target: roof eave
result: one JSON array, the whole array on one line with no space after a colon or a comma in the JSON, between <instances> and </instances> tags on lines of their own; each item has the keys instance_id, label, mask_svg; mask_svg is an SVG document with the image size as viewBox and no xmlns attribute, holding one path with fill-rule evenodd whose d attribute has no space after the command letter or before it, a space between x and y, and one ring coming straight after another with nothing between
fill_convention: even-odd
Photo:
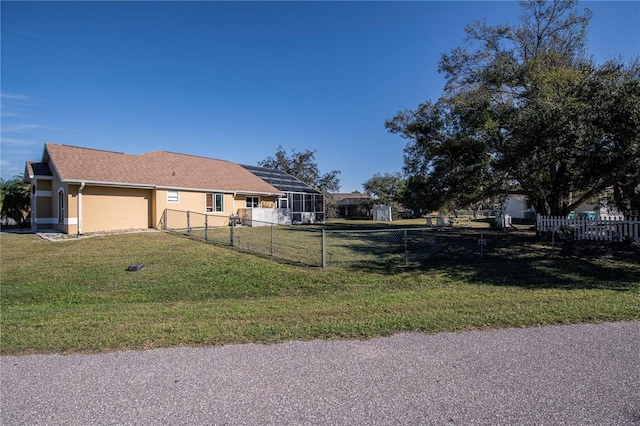
<instances>
[{"instance_id":1,"label":"roof eave","mask_svg":"<svg viewBox=\"0 0 640 426\"><path fill-rule=\"evenodd\" d=\"M278 196L285 194L282 192L269 192L265 191L245 190L226 189L206 188L177 187L167 186L163 186L159 185L154 188L159 189L167 190L196 191L214 193L230 193L246 195L257 195Z\"/></svg>"},{"instance_id":2,"label":"roof eave","mask_svg":"<svg viewBox=\"0 0 640 426\"><path fill-rule=\"evenodd\" d=\"M136 183L111 182L105 181L96 181L80 179L71 179L67 180L62 180L62 183L69 184L74 184L81 185L81 184L97 186L120 187L128 188L147 189L154 189L155 185Z\"/></svg>"}]
</instances>

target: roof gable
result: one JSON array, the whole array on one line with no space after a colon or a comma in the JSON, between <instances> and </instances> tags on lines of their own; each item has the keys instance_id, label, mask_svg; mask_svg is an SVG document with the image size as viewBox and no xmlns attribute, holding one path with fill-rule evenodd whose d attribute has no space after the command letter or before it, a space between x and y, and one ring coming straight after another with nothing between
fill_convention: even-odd
<instances>
[{"instance_id":1,"label":"roof gable","mask_svg":"<svg viewBox=\"0 0 640 426\"><path fill-rule=\"evenodd\" d=\"M29 180L30 179L37 176L42 177L52 177L52 173L50 169L48 164L43 162L27 162L26 165L25 179L28 175Z\"/></svg>"},{"instance_id":2,"label":"roof gable","mask_svg":"<svg viewBox=\"0 0 640 426\"><path fill-rule=\"evenodd\" d=\"M97 184L158 187L215 191L264 193L276 194L280 191L254 175L236 163L203 157L160 151L154 151L139 155L54 144L45 144L45 154L43 158L50 158L62 181L69 182L84 182Z\"/></svg>"}]
</instances>

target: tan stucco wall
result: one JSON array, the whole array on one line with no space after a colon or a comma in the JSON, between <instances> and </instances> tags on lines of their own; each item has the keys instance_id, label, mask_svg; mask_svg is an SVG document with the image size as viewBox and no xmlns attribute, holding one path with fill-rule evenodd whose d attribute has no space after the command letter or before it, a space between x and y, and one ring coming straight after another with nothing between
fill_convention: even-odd
<instances>
[{"instance_id":1,"label":"tan stucco wall","mask_svg":"<svg viewBox=\"0 0 640 426\"><path fill-rule=\"evenodd\" d=\"M163 225L163 221L165 209L170 210L168 220L169 227L174 228L186 228L186 211L192 212L190 219L192 227L203 227L205 222L205 215L206 213L209 226L224 226L229 224L229 216L233 215L234 207L233 194L224 194L223 206L224 212L206 212L206 195L208 192L184 191L179 191L179 202L176 203L167 201L167 196L168 190L160 189L154 191L155 203L154 218L153 222L155 227L161 228Z\"/></svg>"},{"instance_id":2,"label":"tan stucco wall","mask_svg":"<svg viewBox=\"0 0 640 426\"><path fill-rule=\"evenodd\" d=\"M77 232L75 227L72 232L69 229L69 215L68 206L72 201L69 195L68 186L60 181L54 172L53 180L51 184L52 200L52 218L54 222L51 227L52 228L66 233ZM66 203L64 217L61 224L58 220L58 211L59 205L58 194L61 189L64 193L64 199ZM74 214L72 222L76 220L76 216Z\"/></svg>"},{"instance_id":3,"label":"tan stucco wall","mask_svg":"<svg viewBox=\"0 0 640 426\"><path fill-rule=\"evenodd\" d=\"M52 186L52 184L51 180L37 180L36 183L36 189L39 191L50 191Z\"/></svg>"},{"instance_id":4,"label":"tan stucco wall","mask_svg":"<svg viewBox=\"0 0 640 426\"><path fill-rule=\"evenodd\" d=\"M52 226L51 222L53 221L52 206L52 202L51 181L46 179L35 179L30 183L32 184L31 203L31 222L36 225L37 229L50 229Z\"/></svg>"},{"instance_id":5,"label":"tan stucco wall","mask_svg":"<svg viewBox=\"0 0 640 426\"><path fill-rule=\"evenodd\" d=\"M130 229L145 229L151 227L151 199L152 191L143 189L123 188L91 186L85 186L82 192L82 214L79 219L82 229L82 233ZM72 186L72 208L69 213L77 217L78 207L78 186Z\"/></svg>"},{"instance_id":6,"label":"tan stucco wall","mask_svg":"<svg viewBox=\"0 0 640 426\"><path fill-rule=\"evenodd\" d=\"M52 197L45 197L39 196L36 202L36 208L35 210L36 218L52 218ZM41 229L45 227L43 223L40 227Z\"/></svg>"},{"instance_id":7,"label":"tan stucco wall","mask_svg":"<svg viewBox=\"0 0 640 426\"><path fill-rule=\"evenodd\" d=\"M238 214L239 209L246 207L246 195L236 194L235 198L232 193L224 194L224 212L206 212L206 196L207 192L183 191L179 191L179 202L175 203L171 203L167 202L167 190L158 189L154 191L155 203L154 218L153 222L156 227L160 228L164 225L163 221L164 217L165 209L167 209L167 226L170 228L187 228L186 210L190 212L189 222L191 227L204 227L205 221L205 214L208 226L225 226L229 225L229 216ZM271 208L275 207L276 196L259 196L261 207L267 208Z\"/></svg>"}]
</instances>

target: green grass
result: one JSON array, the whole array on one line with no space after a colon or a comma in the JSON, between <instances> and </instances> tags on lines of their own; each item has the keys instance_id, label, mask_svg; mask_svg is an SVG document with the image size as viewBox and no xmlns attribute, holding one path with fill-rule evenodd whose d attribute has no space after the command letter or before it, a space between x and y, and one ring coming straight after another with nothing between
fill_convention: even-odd
<instances>
[{"instance_id":1,"label":"green grass","mask_svg":"<svg viewBox=\"0 0 640 426\"><path fill-rule=\"evenodd\" d=\"M467 227L456 227L454 237L461 233L466 234L468 238L451 240L452 228L425 228L425 218L421 219L398 220L391 222L379 222L368 220L346 220L334 219L324 224L285 226L238 226L233 229L234 248L247 252L257 253L292 263L308 266L323 266L322 246L326 247L324 259L326 266L332 266L366 262L369 266L374 265L383 266L422 262L428 258L446 256L450 257L452 251L463 250L469 254L477 250L477 240L480 235L480 228L489 228L487 219L479 219ZM207 229L199 228L178 228L170 231L177 235L186 235L206 241L225 246L230 246L232 229L228 226ZM324 242L321 230L325 230Z\"/></svg>"},{"instance_id":2,"label":"green grass","mask_svg":"<svg viewBox=\"0 0 640 426\"><path fill-rule=\"evenodd\" d=\"M262 343L313 339L368 338L406 331L437 332L549 324L640 319L640 260L633 256L576 258L548 257L546 248L529 236L507 235L515 241L493 246L494 257L483 263L466 256L404 267L373 268L365 263L336 268L310 268L279 263L272 260L161 232L104 236L58 242L45 241L34 235L1 234L1 287L0 354L100 352L113 350L258 342ZM147 265L142 271L126 273L125 269L136 262Z\"/></svg>"}]
</instances>

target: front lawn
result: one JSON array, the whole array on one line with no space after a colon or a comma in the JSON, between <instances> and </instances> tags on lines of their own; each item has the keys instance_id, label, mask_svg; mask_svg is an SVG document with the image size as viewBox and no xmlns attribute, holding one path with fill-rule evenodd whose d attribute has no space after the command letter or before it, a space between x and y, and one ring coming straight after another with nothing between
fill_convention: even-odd
<instances>
[{"instance_id":1,"label":"front lawn","mask_svg":"<svg viewBox=\"0 0 640 426\"><path fill-rule=\"evenodd\" d=\"M532 250L515 251L488 262L448 262L420 267L376 268L359 267L322 269L283 264L230 249L161 232L147 232L51 242L30 234L1 234L1 354L98 352L127 349L141 349L187 345L194 346L256 342L263 343L315 339L358 339L414 331L429 333L499 327L518 327L548 324L640 319L640 261L636 258L552 258ZM139 272L126 272L127 266L140 263L146 266Z\"/></svg>"}]
</instances>

